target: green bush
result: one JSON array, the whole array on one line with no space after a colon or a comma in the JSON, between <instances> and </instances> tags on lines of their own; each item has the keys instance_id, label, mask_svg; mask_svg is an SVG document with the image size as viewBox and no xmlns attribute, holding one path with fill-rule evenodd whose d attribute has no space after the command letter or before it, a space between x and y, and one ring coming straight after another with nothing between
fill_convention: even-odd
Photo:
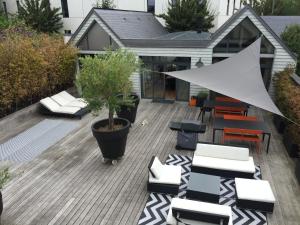
<instances>
[{"instance_id":1,"label":"green bush","mask_svg":"<svg viewBox=\"0 0 300 225\"><path fill-rule=\"evenodd\" d=\"M66 88L72 86L75 78L74 73L75 75L77 53L77 49L64 43L62 36L51 36L44 34L38 34L29 29L22 27L10 27L0 33L0 118L8 114L33 103L44 97Z\"/></svg>"},{"instance_id":2,"label":"green bush","mask_svg":"<svg viewBox=\"0 0 300 225\"><path fill-rule=\"evenodd\" d=\"M281 36L286 45L294 52L298 55L298 59L297 60L298 62L296 72L300 77L300 39L300 25L291 25L286 28L286 29L282 34Z\"/></svg>"},{"instance_id":3,"label":"green bush","mask_svg":"<svg viewBox=\"0 0 300 225\"><path fill-rule=\"evenodd\" d=\"M286 68L285 70L276 74L275 85L276 90L275 95L277 105L283 114L297 123L300 124L300 86L295 83L290 76L294 73L294 68ZM300 127L293 123L289 123L286 131L288 135L293 141L296 144L300 147Z\"/></svg>"}]
</instances>

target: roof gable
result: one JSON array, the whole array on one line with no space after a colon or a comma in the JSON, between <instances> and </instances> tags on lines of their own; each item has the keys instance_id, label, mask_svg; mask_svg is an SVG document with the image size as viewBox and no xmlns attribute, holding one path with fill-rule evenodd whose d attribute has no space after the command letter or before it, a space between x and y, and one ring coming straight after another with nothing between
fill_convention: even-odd
<instances>
[{"instance_id":1,"label":"roof gable","mask_svg":"<svg viewBox=\"0 0 300 225\"><path fill-rule=\"evenodd\" d=\"M218 44L220 40L219 41L220 37L222 39L240 23L244 18L248 17L267 39L270 34L288 53L292 58L296 60L297 58L295 54L287 47L280 37L278 37L276 33L272 30L264 20L255 13L255 12L250 6L246 5L246 6L238 11L221 26L212 36L211 43L210 41L209 47L212 48ZM265 28L265 32L260 28ZM233 24L238 21L239 22L235 25ZM258 22L261 27L257 26Z\"/></svg>"},{"instance_id":2,"label":"roof gable","mask_svg":"<svg viewBox=\"0 0 300 225\"><path fill-rule=\"evenodd\" d=\"M300 16L262 16L261 18L267 23L278 36L280 36L289 25L297 24L300 25Z\"/></svg>"}]
</instances>

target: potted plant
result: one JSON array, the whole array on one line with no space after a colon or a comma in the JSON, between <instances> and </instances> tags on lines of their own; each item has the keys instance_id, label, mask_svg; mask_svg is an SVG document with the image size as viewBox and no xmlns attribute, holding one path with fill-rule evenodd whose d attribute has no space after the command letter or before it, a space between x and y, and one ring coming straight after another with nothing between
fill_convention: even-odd
<instances>
[{"instance_id":1,"label":"potted plant","mask_svg":"<svg viewBox=\"0 0 300 225\"><path fill-rule=\"evenodd\" d=\"M208 96L208 92L204 91L200 91L197 96L196 106L198 107L202 107L204 102L207 98Z\"/></svg>"},{"instance_id":2,"label":"potted plant","mask_svg":"<svg viewBox=\"0 0 300 225\"><path fill-rule=\"evenodd\" d=\"M131 74L139 68L139 61L135 55L125 50L119 49L115 51L108 50L102 55L91 57L79 58L82 64L82 68L76 82L82 93L82 97L86 100L90 109L95 113L99 112L104 107L108 109L108 119L104 119L96 122L92 125L92 132L97 141L102 153L104 162L111 160L114 165L124 154L126 146L127 136L129 132L130 123L127 119L121 118L114 118L114 114L126 101L126 103L130 102L130 98L126 98L130 92L132 85L130 79ZM125 98L120 98L118 94L122 94Z\"/></svg>"},{"instance_id":3,"label":"potted plant","mask_svg":"<svg viewBox=\"0 0 300 225\"><path fill-rule=\"evenodd\" d=\"M140 100L139 96L135 93L132 93L127 96L122 95L124 94L119 94L119 97L123 99L124 100L124 104L121 104L119 108L116 112L119 118L124 118L128 120L132 123L134 123L136 118L137 111ZM129 99L129 103L126 102L126 98L128 97Z\"/></svg>"},{"instance_id":4,"label":"potted plant","mask_svg":"<svg viewBox=\"0 0 300 225\"><path fill-rule=\"evenodd\" d=\"M1 169L0 172L0 216L2 215L3 209L3 202L2 193L1 191L4 185L6 184L10 177L9 174L9 169L7 168L3 169Z\"/></svg>"}]
</instances>

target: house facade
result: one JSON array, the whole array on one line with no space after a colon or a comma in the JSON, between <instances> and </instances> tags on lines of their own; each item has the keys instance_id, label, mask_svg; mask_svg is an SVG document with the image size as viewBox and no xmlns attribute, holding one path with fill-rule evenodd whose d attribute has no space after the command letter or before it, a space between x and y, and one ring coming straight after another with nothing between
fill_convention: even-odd
<instances>
[{"instance_id":1,"label":"house facade","mask_svg":"<svg viewBox=\"0 0 300 225\"><path fill-rule=\"evenodd\" d=\"M75 31L87 15L92 8L96 6L97 1L101 3L101 0L50 0L52 7L57 7L61 8L63 17L63 27L62 32L66 34L71 34L75 32ZM166 12L168 7L169 0L114 0L114 4L117 9L139 11L150 12L158 15ZM241 0L209 0L210 10L216 15L214 23L215 25L215 29L219 27L237 10L242 7ZM19 0L0 0L3 11L7 12L7 14L16 14L18 11L18 6L21 1ZM163 24L164 24L164 20L158 19Z\"/></svg>"},{"instance_id":2,"label":"house facade","mask_svg":"<svg viewBox=\"0 0 300 225\"><path fill-rule=\"evenodd\" d=\"M143 62L145 69L135 73L131 77L134 89L143 98L150 98L156 100L171 100L186 101L192 96L203 90L202 87L180 80L165 75L159 72L182 70L212 64L227 58L245 48L255 41L259 37L263 36L261 51L261 71L266 88L272 93L272 76L277 72L283 70L287 65L296 65L296 56L290 51L276 34L261 17L257 16L253 9L247 6L239 10L213 34L204 32L200 33L193 31L169 33L164 28L151 13L130 11L114 10L92 9L69 41L79 48L81 55L103 54L105 48L109 46L116 48L120 47L134 52Z\"/></svg>"}]
</instances>

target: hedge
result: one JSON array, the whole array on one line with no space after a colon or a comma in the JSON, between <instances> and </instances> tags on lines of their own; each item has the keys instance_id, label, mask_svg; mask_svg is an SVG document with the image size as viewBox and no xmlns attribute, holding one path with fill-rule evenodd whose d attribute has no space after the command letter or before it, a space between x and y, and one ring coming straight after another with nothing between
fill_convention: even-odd
<instances>
[{"instance_id":1,"label":"hedge","mask_svg":"<svg viewBox=\"0 0 300 225\"><path fill-rule=\"evenodd\" d=\"M42 98L53 94L59 91L74 85L77 54L77 49L69 45L64 44L62 36L50 36L46 34L38 34L33 31L23 27L13 27L0 31L0 118L17 110L36 102Z\"/></svg>"},{"instance_id":2,"label":"hedge","mask_svg":"<svg viewBox=\"0 0 300 225\"><path fill-rule=\"evenodd\" d=\"M298 124L300 124L300 86L290 77L294 72L294 68L286 68L285 70L276 74L275 86L276 90L275 95L276 99L276 103L279 108L284 115L291 119ZM286 131L291 140L300 147L300 127L293 123L289 123Z\"/></svg>"}]
</instances>

